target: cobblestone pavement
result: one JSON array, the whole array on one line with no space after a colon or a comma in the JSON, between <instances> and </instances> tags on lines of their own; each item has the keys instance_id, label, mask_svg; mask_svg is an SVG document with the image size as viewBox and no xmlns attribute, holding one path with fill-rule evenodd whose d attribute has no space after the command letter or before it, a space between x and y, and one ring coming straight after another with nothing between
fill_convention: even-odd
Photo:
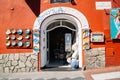
<instances>
[{"instance_id":1,"label":"cobblestone pavement","mask_svg":"<svg viewBox=\"0 0 120 80\"><path fill-rule=\"evenodd\" d=\"M84 76L82 71L42 71L40 72L25 73L18 73L4 74L0 74L0 80L86 80Z\"/></svg>"}]
</instances>

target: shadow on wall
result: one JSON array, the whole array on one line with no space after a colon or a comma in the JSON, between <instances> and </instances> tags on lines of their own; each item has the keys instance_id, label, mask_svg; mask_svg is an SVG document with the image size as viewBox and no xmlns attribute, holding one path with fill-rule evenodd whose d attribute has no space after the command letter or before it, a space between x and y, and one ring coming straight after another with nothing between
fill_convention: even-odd
<instances>
[{"instance_id":1,"label":"shadow on wall","mask_svg":"<svg viewBox=\"0 0 120 80\"><path fill-rule=\"evenodd\" d=\"M30 8L36 16L36 17L39 16L40 12L40 0L25 0L25 1Z\"/></svg>"}]
</instances>

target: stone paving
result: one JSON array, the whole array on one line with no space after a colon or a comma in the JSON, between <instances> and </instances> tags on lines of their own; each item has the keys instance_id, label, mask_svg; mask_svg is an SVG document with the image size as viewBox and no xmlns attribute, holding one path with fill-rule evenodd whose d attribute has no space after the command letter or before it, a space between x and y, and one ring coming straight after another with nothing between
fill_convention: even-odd
<instances>
[{"instance_id":1,"label":"stone paving","mask_svg":"<svg viewBox=\"0 0 120 80\"><path fill-rule=\"evenodd\" d=\"M19 73L5 74L2 73L0 76L0 80L86 80L84 76L82 71L42 71L40 72L35 72L23 73Z\"/></svg>"},{"instance_id":2,"label":"stone paving","mask_svg":"<svg viewBox=\"0 0 120 80\"><path fill-rule=\"evenodd\" d=\"M109 67L97 69L93 69L87 70L83 72L87 80L120 80L120 66L112 66L114 67Z\"/></svg>"}]
</instances>

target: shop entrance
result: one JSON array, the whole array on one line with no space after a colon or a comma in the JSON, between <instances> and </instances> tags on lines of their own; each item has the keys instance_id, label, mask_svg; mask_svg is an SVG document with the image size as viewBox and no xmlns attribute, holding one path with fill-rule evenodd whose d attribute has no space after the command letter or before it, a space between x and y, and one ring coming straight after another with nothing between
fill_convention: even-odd
<instances>
[{"instance_id":1,"label":"shop entrance","mask_svg":"<svg viewBox=\"0 0 120 80\"><path fill-rule=\"evenodd\" d=\"M51 24L53 25L48 26L47 31L47 51L48 49L47 54L47 61L49 63L45 66L50 67L55 67L64 66L68 66L69 64L68 65L66 56L68 52L65 50L65 46L66 48L65 43L66 45L65 39L65 34L70 34L71 36L71 43L70 48L75 41L76 37L76 33L74 25L66 21L62 20L62 21L59 22L63 24L62 25L53 27L57 22L53 23ZM71 27L65 26L69 24L69 25ZM64 22L66 25L63 25Z\"/></svg>"},{"instance_id":2,"label":"shop entrance","mask_svg":"<svg viewBox=\"0 0 120 80\"><path fill-rule=\"evenodd\" d=\"M82 55L83 57L82 37L82 30L87 29L89 30L90 29L89 26L87 19L82 12L79 11L73 8L66 7L62 7L62 6L60 7L53 7L46 10L41 13L36 19L34 24L33 31L38 32L37 34L41 36L35 36L33 33L33 52L34 54L38 54L39 55L40 58L39 58L38 62L41 62L37 65L39 65L41 69L42 68L47 65L51 62L52 62L52 58L50 61L49 51L50 53L48 46L50 44L48 44L50 40L47 39L49 39L48 36L49 31L51 31L55 29L56 28L60 27L64 27L75 32L75 37L76 35L75 39L77 43L78 47L78 50L77 48L79 55L79 67L83 67L83 60L84 62ZM58 23L56 22L58 19L58 22L60 21L60 19L64 22L61 25L61 21L60 23ZM36 44L36 39L39 40L38 44ZM74 27L71 27L71 22L73 24L72 26ZM55 21L56 23L55 25L54 23ZM67 20L68 24L66 22ZM39 54L37 53L41 53Z\"/></svg>"}]
</instances>

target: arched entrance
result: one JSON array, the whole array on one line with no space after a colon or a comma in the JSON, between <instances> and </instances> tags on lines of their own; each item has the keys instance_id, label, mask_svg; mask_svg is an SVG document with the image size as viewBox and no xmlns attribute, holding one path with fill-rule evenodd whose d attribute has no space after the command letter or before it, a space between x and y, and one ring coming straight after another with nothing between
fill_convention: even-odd
<instances>
[{"instance_id":1,"label":"arched entrance","mask_svg":"<svg viewBox=\"0 0 120 80\"><path fill-rule=\"evenodd\" d=\"M40 36L37 36L37 37L33 35L33 40L34 38L33 43L33 49L34 53L38 54L36 53L40 52L40 59L41 67L43 67L47 64L49 63L47 56L48 48L48 42L46 41L50 41L48 39L49 25L53 23L57 20L61 19L66 20L71 24L73 24L75 28L75 39L78 45L79 59L79 67L82 67L83 66L82 51L82 29L89 29L88 23L87 20L84 15L80 12L74 9L66 7L54 7L56 8L51 8L45 11L41 14L40 15L36 20L34 26L33 31L37 30L38 31L40 32ZM56 28L56 26L53 26L51 29L51 31L56 29L63 29L65 28L66 29L72 33L72 28L74 31L74 29L69 26L66 25L62 26L60 25ZM35 44L35 41L34 40L36 39L40 40L40 43L39 44ZM37 49L34 49L35 48L37 48L36 47L40 49L35 50Z\"/></svg>"},{"instance_id":2,"label":"arched entrance","mask_svg":"<svg viewBox=\"0 0 120 80\"><path fill-rule=\"evenodd\" d=\"M49 25L46 30L47 34L47 39L46 37L47 45L47 62L46 67L55 67L64 66L68 66L66 55L67 56L71 50L71 45L76 42L76 30L75 26L66 19L60 19L62 18L55 20L54 21L54 22L50 24ZM67 42L67 37L69 38L69 42ZM66 37L66 35L68 35L69 33L69 36Z\"/></svg>"}]
</instances>

